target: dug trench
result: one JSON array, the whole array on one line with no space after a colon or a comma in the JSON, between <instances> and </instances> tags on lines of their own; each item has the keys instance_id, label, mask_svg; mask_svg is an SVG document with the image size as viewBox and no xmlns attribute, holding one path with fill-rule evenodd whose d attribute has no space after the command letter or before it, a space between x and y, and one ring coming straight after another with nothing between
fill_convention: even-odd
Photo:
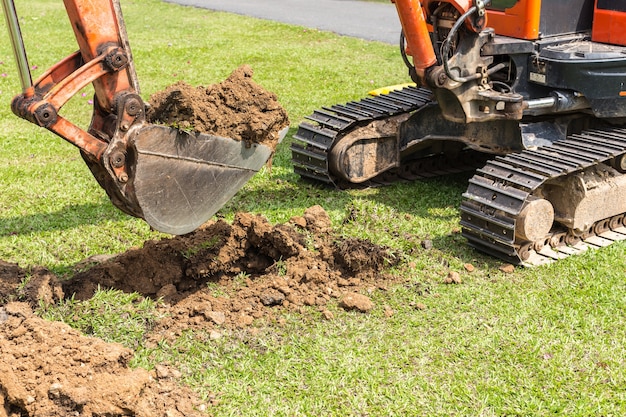
<instances>
[{"instance_id":1,"label":"dug trench","mask_svg":"<svg viewBox=\"0 0 626 417\"><path fill-rule=\"evenodd\" d=\"M367 294L392 283L394 278L383 273L397 258L391 251L364 240L339 238L332 229L330 219L321 206L313 206L284 224L271 225L261 214L238 213L232 222L214 219L188 235L144 242L143 246L112 256L94 256L77 263L73 276L60 278L42 266L25 269L16 264L0 261L0 417L70 415L93 416L185 416L202 415L209 405L200 400L198 395L179 383L181 372L172 365L159 364L151 371L129 366L133 351L120 345L85 335L63 323L44 320L37 313L42 305L55 305L66 299L89 300L101 287L136 293L157 300L158 320L150 326L143 341L146 346L174 340L188 330L221 335L239 328L250 329L260 323L278 323L286 312L315 313L326 319L333 318L328 305L336 305L348 310L370 311L374 306ZM249 68L238 69L223 85L206 89L170 88L167 98L159 96L152 106L165 123L172 123L163 114L182 111L177 118L180 128L188 120L194 128L203 123L196 116L210 111L202 104L186 105L187 90L229 102L228 111L245 108L235 98L238 85L245 84L240 94L248 104L262 94L250 94L254 89ZM266 108L256 116L272 114L271 120L238 122L249 125L238 133L241 140L276 142L276 133L286 125L286 113L275 103L275 96L262 92L265 98L251 105L255 108ZM259 135L261 131L269 132L270 137Z\"/></svg>"}]
</instances>

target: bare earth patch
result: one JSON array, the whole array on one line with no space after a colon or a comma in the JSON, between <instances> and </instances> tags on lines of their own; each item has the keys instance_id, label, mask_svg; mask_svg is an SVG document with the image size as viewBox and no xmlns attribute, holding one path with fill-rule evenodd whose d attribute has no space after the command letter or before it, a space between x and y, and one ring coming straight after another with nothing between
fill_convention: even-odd
<instances>
[{"instance_id":1,"label":"bare earth patch","mask_svg":"<svg viewBox=\"0 0 626 417\"><path fill-rule=\"evenodd\" d=\"M172 377L158 377L156 372L149 372L141 368L133 369L127 366L134 353L118 344L106 343L99 339L82 336L79 332L62 323L45 321L34 315L27 303L11 302L0 309L0 349L2 356L0 363L0 416L69 416L73 415L90 416L188 416L201 415L194 410L204 407L189 389L182 387Z\"/></svg>"},{"instance_id":2,"label":"bare earth patch","mask_svg":"<svg viewBox=\"0 0 626 417\"><path fill-rule=\"evenodd\" d=\"M247 213L239 213L231 224L221 220L207 223L203 228L187 235L145 242L143 248L133 249L113 257L95 257L80 263L80 267L91 266L63 282L44 268L34 268L29 281L24 286L25 271L16 265L0 262L0 332L0 416L42 416L59 415L114 416L188 416L205 407L191 391L177 384L177 372L151 371L129 368L128 363L134 352L119 345L84 336L62 323L45 321L34 315L32 308L40 302L54 303L73 294L78 300L92 297L97 288L113 288L163 300L160 307L164 318L157 322L146 337L145 344L152 345L164 340L173 340L189 329L206 332L246 327L278 320L287 311L305 313L314 307L330 320L334 316L325 306L333 302L349 310L370 311L374 305L365 294L392 282L392 277L382 275L383 268L394 262L394 256L389 250L359 239L341 239L333 233L328 215L320 206L313 206L287 224L271 225L264 217ZM18 298L25 302L9 301Z\"/></svg>"}]
</instances>

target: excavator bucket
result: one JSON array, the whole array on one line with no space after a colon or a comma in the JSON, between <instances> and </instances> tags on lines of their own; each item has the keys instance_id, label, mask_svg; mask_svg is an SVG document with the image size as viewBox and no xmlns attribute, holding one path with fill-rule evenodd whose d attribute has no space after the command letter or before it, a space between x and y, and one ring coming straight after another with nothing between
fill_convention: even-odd
<instances>
[{"instance_id":1,"label":"excavator bucket","mask_svg":"<svg viewBox=\"0 0 626 417\"><path fill-rule=\"evenodd\" d=\"M287 116L281 106L272 103L269 107L280 110L277 123L268 123L273 127L240 140L203 133L194 133L147 122L146 106L139 94L139 87L122 15L119 0L63 0L80 50L60 61L33 82L30 72L13 0L1 0L7 21L24 91L11 102L14 113L53 132L80 148L84 159L97 181L106 191L114 205L126 213L144 219L153 229L172 234L183 234L193 231L219 210L271 157L276 143L286 132ZM92 120L87 132L60 115L59 110L73 96L90 83L95 91Z\"/></svg>"},{"instance_id":2,"label":"excavator bucket","mask_svg":"<svg viewBox=\"0 0 626 417\"><path fill-rule=\"evenodd\" d=\"M178 235L191 232L216 213L266 162L273 152L270 147L260 144L247 145L245 142L201 133L193 133L159 125L147 125L139 131L132 145L136 154L136 162L134 176L135 197L142 212L142 216L149 225L159 231Z\"/></svg>"}]
</instances>

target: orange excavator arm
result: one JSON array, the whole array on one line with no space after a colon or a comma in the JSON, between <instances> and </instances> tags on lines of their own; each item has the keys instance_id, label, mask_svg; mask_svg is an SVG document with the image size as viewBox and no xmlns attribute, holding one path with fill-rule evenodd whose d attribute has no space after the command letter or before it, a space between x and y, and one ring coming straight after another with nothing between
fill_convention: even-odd
<instances>
[{"instance_id":1,"label":"orange excavator arm","mask_svg":"<svg viewBox=\"0 0 626 417\"><path fill-rule=\"evenodd\" d=\"M419 0L391 0L395 3L398 14L408 46L408 54L413 56L413 64L417 70L424 70L431 67L437 63L437 59L434 51L426 21L426 17L422 6Z\"/></svg>"},{"instance_id":2,"label":"orange excavator arm","mask_svg":"<svg viewBox=\"0 0 626 417\"><path fill-rule=\"evenodd\" d=\"M485 7L488 1L458 0L439 1L433 0L390 0L395 4L402 28L402 32L407 45L406 53L412 57L418 80L422 84L426 83L425 76L426 70L434 68L439 62L431 39L428 20L441 6L451 6L459 15L466 16L459 20L465 23L467 28L475 32L480 32L486 25Z\"/></svg>"},{"instance_id":3,"label":"orange excavator arm","mask_svg":"<svg viewBox=\"0 0 626 417\"><path fill-rule=\"evenodd\" d=\"M401 46L404 59L409 69L409 73L413 81L430 89L434 94L446 119L453 122L466 123L481 121L510 119L518 120L522 117L523 107L523 97L518 94L494 91L490 86L489 77L495 73L506 69L508 64L503 62L494 63L492 57L481 53L482 47L490 42L494 34L493 30L487 29L487 7L491 4L491 0L390 0L395 4L402 28ZM412 62L407 57L412 56Z\"/></svg>"},{"instance_id":4,"label":"orange excavator arm","mask_svg":"<svg viewBox=\"0 0 626 417\"><path fill-rule=\"evenodd\" d=\"M231 139L205 134L187 132L146 122L145 104L141 98L119 0L63 0L80 50L56 63L33 83L13 0L2 0L5 15L24 91L12 100L12 109L15 114L54 133L80 148L83 157L99 184L105 189L113 204L126 213L144 219L155 229L171 234L184 234L196 229L225 204L268 160L274 150L263 144L248 144ZM94 109L90 126L87 132L61 116L60 110L68 100L90 83L95 89Z\"/></svg>"}]
</instances>

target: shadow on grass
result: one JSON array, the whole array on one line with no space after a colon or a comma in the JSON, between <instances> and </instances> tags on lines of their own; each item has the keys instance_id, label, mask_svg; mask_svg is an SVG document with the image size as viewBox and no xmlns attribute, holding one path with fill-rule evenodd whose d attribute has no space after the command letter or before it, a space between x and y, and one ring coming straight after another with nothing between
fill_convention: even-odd
<instances>
[{"instance_id":1,"label":"shadow on grass","mask_svg":"<svg viewBox=\"0 0 626 417\"><path fill-rule=\"evenodd\" d=\"M37 213L0 219L0 236L24 235L35 232L46 232L73 229L88 225L94 225L106 221L112 221L121 220L128 216L117 210L108 202L101 203L77 204L69 205L57 211L44 213Z\"/></svg>"},{"instance_id":2,"label":"shadow on grass","mask_svg":"<svg viewBox=\"0 0 626 417\"><path fill-rule=\"evenodd\" d=\"M501 261L483 254L468 246L466 240L460 233L460 213L458 209L473 172L470 172L408 182L400 182L386 186L359 190L339 190L327 185L307 181L299 178L290 167L283 167L280 175L273 175L272 179L240 193L221 210L224 215L229 216L239 211L261 213L274 222L285 222L288 218L272 218L273 214L284 215L287 208L291 215L300 215L309 207L319 204L337 220L345 224L351 222L364 229L378 229L375 233L401 236L405 234L410 235L414 238L431 240L434 247L445 255L461 259L465 262L475 261L495 265Z\"/></svg>"},{"instance_id":3,"label":"shadow on grass","mask_svg":"<svg viewBox=\"0 0 626 417\"><path fill-rule=\"evenodd\" d=\"M348 217L351 203L358 200L367 200L394 209L400 215L407 214L420 217L449 218L458 217L457 213L445 213L446 209L457 209L460 205L462 193L466 190L471 173L452 175L409 182L400 182L382 187L347 190L341 190L331 186L302 179L292 172L271 176L269 188L266 183L240 192L222 209L223 213L246 211L261 213L271 212L272 210L289 208L293 211L303 212L306 208L318 204L328 211L345 211Z\"/></svg>"}]
</instances>

